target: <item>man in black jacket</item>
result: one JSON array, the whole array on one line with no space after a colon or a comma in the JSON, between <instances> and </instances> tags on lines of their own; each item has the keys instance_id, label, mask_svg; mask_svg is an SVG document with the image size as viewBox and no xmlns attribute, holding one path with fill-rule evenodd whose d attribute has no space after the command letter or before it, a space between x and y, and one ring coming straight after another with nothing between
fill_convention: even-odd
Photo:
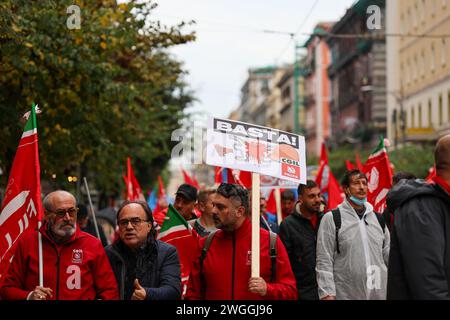
<instances>
[{"instance_id":1,"label":"man in black jacket","mask_svg":"<svg viewBox=\"0 0 450 320\"><path fill-rule=\"evenodd\" d=\"M316 246L318 226L322 215L320 212L321 202L320 189L314 181L308 180L306 185L299 184L298 193L299 199L295 206L294 213L288 216L280 225L280 237L286 248L290 261L292 269L296 278L298 294L299 300L319 300L315 269L316 265Z\"/></svg>"},{"instance_id":2,"label":"man in black jacket","mask_svg":"<svg viewBox=\"0 0 450 320\"><path fill-rule=\"evenodd\" d=\"M146 202L140 201L125 201L119 209L117 215L117 223L119 227L119 240L112 245L105 248L119 286L120 298L124 300L176 300L181 298L181 276L179 258L175 247L156 239L156 235L152 213Z\"/></svg>"},{"instance_id":3,"label":"man in black jacket","mask_svg":"<svg viewBox=\"0 0 450 320\"><path fill-rule=\"evenodd\" d=\"M450 169L450 134L440 139L437 144L435 152L436 175L434 179L435 185L427 184L422 180L402 180L388 193L387 200L388 205L394 213L394 225L392 235L389 263L388 277L387 298L393 300L419 299L424 300L450 299Z\"/></svg>"}]
</instances>

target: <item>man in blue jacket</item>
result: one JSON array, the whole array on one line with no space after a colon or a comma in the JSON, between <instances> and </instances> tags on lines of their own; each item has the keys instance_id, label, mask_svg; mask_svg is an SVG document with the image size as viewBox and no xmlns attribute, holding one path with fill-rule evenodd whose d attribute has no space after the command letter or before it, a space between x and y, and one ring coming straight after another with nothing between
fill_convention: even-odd
<instances>
[{"instance_id":1,"label":"man in blue jacket","mask_svg":"<svg viewBox=\"0 0 450 320\"><path fill-rule=\"evenodd\" d=\"M105 248L119 286L120 298L124 300L176 300L181 298L181 278L179 258L175 247L156 239L156 233L152 213L146 202L140 201L125 201L119 209L117 215L117 223L119 227L119 240L112 245Z\"/></svg>"}]
</instances>

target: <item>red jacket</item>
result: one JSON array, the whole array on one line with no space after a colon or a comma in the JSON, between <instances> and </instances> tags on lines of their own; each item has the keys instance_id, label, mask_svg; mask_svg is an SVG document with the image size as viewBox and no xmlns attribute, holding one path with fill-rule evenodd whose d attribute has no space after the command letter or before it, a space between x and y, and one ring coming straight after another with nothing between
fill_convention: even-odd
<instances>
[{"instance_id":1,"label":"red jacket","mask_svg":"<svg viewBox=\"0 0 450 320\"><path fill-rule=\"evenodd\" d=\"M296 281L292 271L286 250L279 238L277 240L277 257L275 283L269 283L271 275L271 262L269 254L270 239L268 230L260 229L260 274L267 283L267 293L264 297L248 291L248 283L251 276L251 221L247 218L241 227L233 232L226 232L219 230L215 235L203 263L203 281L200 269L199 258L206 238L201 238L197 256L192 267L187 291L186 300L193 300L197 299L206 300L293 300L297 299Z\"/></svg>"},{"instance_id":2,"label":"red jacket","mask_svg":"<svg viewBox=\"0 0 450 320\"><path fill-rule=\"evenodd\" d=\"M81 231L78 227L75 233L70 240L62 244L55 243L47 234L47 223L41 227L43 256L43 285L52 289L53 293L51 300L91 300L96 299L112 300L120 299L116 280L108 259L100 241L89 234ZM39 284L38 259L38 233L34 231L25 235L19 240L12 263L9 268L0 291L1 299L12 300L25 300L30 292Z\"/></svg>"}]
</instances>

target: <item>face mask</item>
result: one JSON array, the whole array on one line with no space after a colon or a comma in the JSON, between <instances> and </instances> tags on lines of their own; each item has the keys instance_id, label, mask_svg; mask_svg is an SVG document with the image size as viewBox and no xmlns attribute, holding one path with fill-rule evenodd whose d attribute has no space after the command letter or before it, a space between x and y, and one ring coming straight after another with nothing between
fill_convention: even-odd
<instances>
[{"instance_id":1,"label":"face mask","mask_svg":"<svg viewBox=\"0 0 450 320\"><path fill-rule=\"evenodd\" d=\"M355 204L359 206L363 206L367 200L367 198L365 198L361 200L353 196L350 196L350 200L355 203Z\"/></svg>"}]
</instances>

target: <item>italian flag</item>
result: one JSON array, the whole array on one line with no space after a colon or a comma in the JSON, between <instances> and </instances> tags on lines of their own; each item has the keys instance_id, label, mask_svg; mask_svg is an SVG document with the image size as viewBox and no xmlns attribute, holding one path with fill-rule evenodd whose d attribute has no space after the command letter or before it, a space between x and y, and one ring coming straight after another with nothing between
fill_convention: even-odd
<instances>
[{"instance_id":1,"label":"italian flag","mask_svg":"<svg viewBox=\"0 0 450 320\"><path fill-rule=\"evenodd\" d=\"M380 137L379 144L369 157L364 167L364 172L368 179L368 202L372 204L375 212L381 213L386 209L386 196L392 185L392 170L385 146L383 137Z\"/></svg>"},{"instance_id":2,"label":"italian flag","mask_svg":"<svg viewBox=\"0 0 450 320\"><path fill-rule=\"evenodd\" d=\"M0 283L2 275L6 272L14 253L17 242L23 234L31 230L35 230L38 222L42 219L43 211L41 198L40 177L40 170L36 114L36 106L33 104L31 111L27 113L28 117L13 163L5 193L5 197L2 206L0 216Z\"/></svg>"},{"instance_id":3,"label":"italian flag","mask_svg":"<svg viewBox=\"0 0 450 320\"><path fill-rule=\"evenodd\" d=\"M198 236L189 224L177 210L170 204L163 223L159 232L158 239L164 242L171 244L177 248L181 266L182 288L183 298L186 293L187 286L191 269L191 264L195 258L198 246Z\"/></svg>"}]
</instances>

